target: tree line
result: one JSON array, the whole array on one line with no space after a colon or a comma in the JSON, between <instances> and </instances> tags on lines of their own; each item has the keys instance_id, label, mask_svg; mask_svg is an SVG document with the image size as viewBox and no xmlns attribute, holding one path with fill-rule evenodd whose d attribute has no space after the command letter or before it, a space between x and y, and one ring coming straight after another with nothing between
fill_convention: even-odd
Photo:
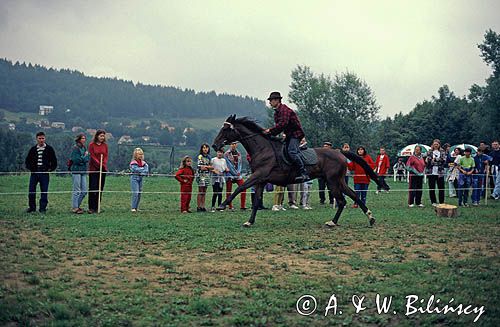
<instances>
[{"instance_id":1,"label":"tree line","mask_svg":"<svg viewBox=\"0 0 500 327\"><path fill-rule=\"evenodd\" d=\"M308 66L298 66L291 73L292 80L289 98L296 105L310 145L320 147L323 141L330 141L339 146L345 141L352 146L365 145L373 154L380 146L384 146L393 157L398 150L408 144L417 143L431 144L435 137L452 144L467 143L477 144L483 140L490 142L500 135L500 35L489 29L485 34L483 43L479 44L480 55L488 66L493 68L492 74L486 80L484 86L472 84L467 95L462 97L455 95L446 84L439 88L436 95L419 103L407 114L399 113L392 118L380 119L378 116L380 109L373 92L366 82L352 72L337 73L333 77L323 74L314 74Z\"/></svg>"}]
</instances>

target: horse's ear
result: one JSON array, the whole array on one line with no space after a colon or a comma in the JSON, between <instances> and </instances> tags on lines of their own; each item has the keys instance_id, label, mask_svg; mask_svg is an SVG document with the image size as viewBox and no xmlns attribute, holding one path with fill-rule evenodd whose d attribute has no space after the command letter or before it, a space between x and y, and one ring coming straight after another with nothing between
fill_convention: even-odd
<instances>
[{"instance_id":1,"label":"horse's ear","mask_svg":"<svg viewBox=\"0 0 500 327\"><path fill-rule=\"evenodd\" d=\"M229 122L233 123L235 121L236 117L236 115L234 114L230 116L230 118Z\"/></svg>"},{"instance_id":2,"label":"horse's ear","mask_svg":"<svg viewBox=\"0 0 500 327\"><path fill-rule=\"evenodd\" d=\"M228 122L231 122L233 115L231 115L224 121Z\"/></svg>"}]
</instances>

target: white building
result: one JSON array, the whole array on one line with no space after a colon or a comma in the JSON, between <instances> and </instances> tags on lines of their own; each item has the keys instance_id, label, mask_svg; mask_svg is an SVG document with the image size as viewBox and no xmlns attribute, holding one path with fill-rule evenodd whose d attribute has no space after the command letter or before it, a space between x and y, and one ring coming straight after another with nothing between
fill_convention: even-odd
<instances>
[{"instance_id":1,"label":"white building","mask_svg":"<svg viewBox=\"0 0 500 327\"><path fill-rule=\"evenodd\" d=\"M53 106L41 105L39 107L39 115L45 116L53 112L54 107Z\"/></svg>"},{"instance_id":2,"label":"white building","mask_svg":"<svg viewBox=\"0 0 500 327\"><path fill-rule=\"evenodd\" d=\"M64 129L65 127L65 123L61 122L52 122L51 127L53 128L57 128Z\"/></svg>"}]
</instances>

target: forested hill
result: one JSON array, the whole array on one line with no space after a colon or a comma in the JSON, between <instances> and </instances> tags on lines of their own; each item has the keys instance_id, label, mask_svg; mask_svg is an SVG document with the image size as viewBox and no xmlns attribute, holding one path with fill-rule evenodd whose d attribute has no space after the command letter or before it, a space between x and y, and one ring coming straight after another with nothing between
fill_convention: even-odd
<instances>
[{"instance_id":1,"label":"forested hill","mask_svg":"<svg viewBox=\"0 0 500 327\"><path fill-rule=\"evenodd\" d=\"M255 98L237 96L212 92L200 92L168 86L136 84L132 82L114 78L100 78L85 76L82 72L66 69L59 70L36 65L21 63L13 63L5 59L0 59L0 107L15 112L37 112L39 105L54 105L54 116L62 118L67 115L76 116L89 122L99 122L113 117L130 118L145 118L154 117L160 119L203 117L219 117L232 114L250 116L265 119L266 115L265 103ZM70 109L70 114L66 113L66 109Z\"/></svg>"}]
</instances>

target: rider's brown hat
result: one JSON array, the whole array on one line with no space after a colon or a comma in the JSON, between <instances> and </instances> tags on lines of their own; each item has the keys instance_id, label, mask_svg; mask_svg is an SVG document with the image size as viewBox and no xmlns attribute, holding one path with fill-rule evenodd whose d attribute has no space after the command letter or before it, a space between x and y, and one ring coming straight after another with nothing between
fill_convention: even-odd
<instances>
[{"instance_id":1,"label":"rider's brown hat","mask_svg":"<svg viewBox=\"0 0 500 327\"><path fill-rule=\"evenodd\" d=\"M280 92L274 91L275 92L271 92L269 98L266 100L278 99L282 99L281 94L280 96Z\"/></svg>"}]
</instances>

